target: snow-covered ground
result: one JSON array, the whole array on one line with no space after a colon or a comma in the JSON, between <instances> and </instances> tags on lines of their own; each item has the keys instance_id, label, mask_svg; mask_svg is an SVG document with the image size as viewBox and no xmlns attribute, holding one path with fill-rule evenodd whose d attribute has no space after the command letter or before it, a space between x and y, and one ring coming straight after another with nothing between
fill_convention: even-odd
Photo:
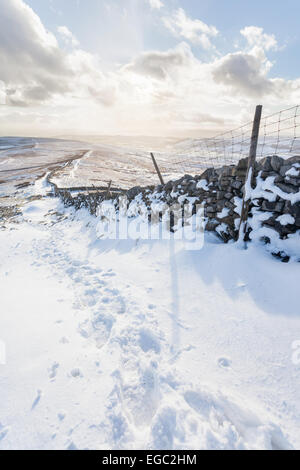
<instances>
[{"instance_id":1,"label":"snow-covered ground","mask_svg":"<svg viewBox=\"0 0 300 470\"><path fill-rule=\"evenodd\" d=\"M212 236L207 238L201 251L187 251L183 242L172 240L100 240L97 235L98 220L82 210L65 209L57 199L46 198L25 204L18 224L12 223L0 231L1 256L0 267L1 302L0 339L5 343L6 361L2 353L0 368L0 449L228 449L275 449L300 448L300 359L299 262L281 263L253 244L245 251L232 244L224 245ZM41 180L34 191L39 193L44 191Z\"/></svg>"},{"instance_id":2,"label":"snow-covered ground","mask_svg":"<svg viewBox=\"0 0 300 470\"><path fill-rule=\"evenodd\" d=\"M14 193L17 186L34 182L38 177L42 177L45 173L55 169L55 174L52 175L52 181L62 188L89 186L106 187L112 181L112 187L127 189L137 185L144 186L152 184L157 185L159 181L150 156L150 150L154 147L162 173L166 180L179 178L182 174L183 168L176 163L179 157L174 158L166 151L172 143L167 144L168 139L162 139L166 141L165 146L158 140L149 138L141 141L134 139L131 145L125 145L122 140L116 136L110 138L106 144L99 137L99 142L83 142L72 140L48 139L42 138L0 137L0 196ZM164 152L157 153L161 145Z\"/></svg>"}]
</instances>

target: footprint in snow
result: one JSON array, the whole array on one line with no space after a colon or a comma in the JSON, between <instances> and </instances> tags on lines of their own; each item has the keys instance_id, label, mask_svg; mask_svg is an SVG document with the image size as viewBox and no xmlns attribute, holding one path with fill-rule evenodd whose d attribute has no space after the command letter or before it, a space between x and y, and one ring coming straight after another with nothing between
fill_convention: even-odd
<instances>
[{"instance_id":1,"label":"footprint in snow","mask_svg":"<svg viewBox=\"0 0 300 470\"><path fill-rule=\"evenodd\" d=\"M89 284L91 288L100 289L105 286L106 286L107 283L105 281L101 280L94 276L90 279Z\"/></svg>"},{"instance_id":2,"label":"footprint in snow","mask_svg":"<svg viewBox=\"0 0 300 470\"><path fill-rule=\"evenodd\" d=\"M95 270L91 268L88 266L84 266L83 265L82 270L84 270L87 274L92 275L95 273Z\"/></svg>"},{"instance_id":3,"label":"footprint in snow","mask_svg":"<svg viewBox=\"0 0 300 470\"><path fill-rule=\"evenodd\" d=\"M79 368L74 368L71 372L71 376L75 378L83 377L83 375L80 370Z\"/></svg>"},{"instance_id":4,"label":"footprint in snow","mask_svg":"<svg viewBox=\"0 0 300 470\"><path fill-rule=\"evenodd\" d=\"M121 293L120 292L118 289L112 288L113 289L109 288L105 288L105 291L107 294L111 294L113 296L117 296Z\"/></svg>"},{"instance_id":5,"label":"footprint in snow","mask_svg":"<svg viewBox=\"0 0 300 470\"><path fill-rule=\"evenodd\" d=\"M5 438L9 431L9 428L4 426L0 421L0 441L1 441Z\"/></svg>"},{"instance_id":6,"label":"footprint in snow","mask_svg":"<svg viewBox=\"0 0 300 470\"><path fill-rule=\"evenodd\" d=\"M118 371L115 375L120 388L120 395L123 407L130 415L136 426L142 426L149 425L155 414L158 408L160 399L159 382L156 369L150 366L145 369L141 369L137 370L137 374L133 376L129 367L129 375L126 370Z\"/></svg>"},{"instance_id":7,"label":"footprint in snow","mask_svg":"<svg viewBox=\"0 0 300 470\"><path fill-rule=\"evenodd\" d=\"M81 336L86 339L90 337L92 333L90 328L90 324L89 320L85 320L84 322L78 324L78 330Z\"/></svg>"},{"instance_id":8,"label":"footprint in snow","mask_svg":"<svg viewBox=\"0 0 300 470\"><path fill-rule=\"evenodd\" d=\"M49 378L53 380L56 376L57 374L57 370L59 367L59 363L55 362L54 362L52 366L48 370L49 374Z\"/></svg>"},{"instance_id":9,"label":"footprint in snow","mask_svg":"<svg viewBox=\"0 0 300 470\"><path fill-rule=\"evenodd\" d=\"M152 439L151 447L154 449L160 449L165 450L173 448L174 436L176 432L177 418L176 414L176 410L170 407L164 407L158 414L155 418L152 427L151 431Z\"/></svg>"},{"instance_id":10,"label":"footprint in snow","mask_svg":"<svg viewBox=\"0 0 300 470\"><path fill-rule=\"evenodd\" d=\"M123 297L119 295L114 295L112 296L106 296L102 297L101 302L102 304L106 305L110 305L110 311L113 311L119 315L125 314L126 310L126 305L125 301Z\"/></svg>"},{"instance_id":11,"label":"footprint in snow","mask_svg":"<svg viewBox=\"0 0 300 470\"><path fill-rule=\"evenodd\" d=\"M184 394L184 398L187 404L194 410L199 414L206 418L204 419L209 419L210 414L211 410L215 407L215 403L212 397L206 392L199 392L192 390L187 390Z\"/></svg>"},{"instance_id":12,"label":"footprint in snow","mask_svg":"<svg viewBox=\"0 0 300 470\"><path fill-rule=\"evenodd\" d=\"M78 450L76 446L72 441L67 448L66 449L66 450L71 451L76 451Z\"/></svg>"},{"instance_id":13,"label":"footprint in snow","mask_svg":"<svg viewBox=\"0 0 300 470\"><path fill-rule=\"evenodd\" d=\"M94 331L94 335L97 347L99 349L107 342L110 336L114 321L113 317L100 314L96 314L93 319L92 324Z\"/></svg>"},{"instance_id":14,"label":"footprint in snow","mask_svg":"<svg viewBox=\"0 0 300 470\"><path fill-rule=\"evenodd\" d=\"M70 267L72 268L68 268L66 271L66 275L67 274L71 277L77 272L74 267Z\"/></svg>"},{"instance_id":15,"label":"footprint in snow","mask_svg":"<svg viewBox=\"0 0 300 470\"><path fill-rule=\"evenodd\" d=\"M123 298L124 297L119 296L116 298L116 302L119 304L117 308L117 314L122 315L126 312L126 304Z\"/></svg>"},{"instance_id":16,"label":"footprint in snow","mask_svg":"<svg viewBox=\"0 0 300 470\"><path fill-rule=\"evenodd\" d=\"M99 313L95 313L92 320L86 319L83 323L79 324L78 328L79 332L83 338L88 338L93 337L96 343L97 348L99 349L104 346L104 345L109 339L114 321L113 317L108 315L104 315Z\"/></svg>"},{"instance_id":17,"label":"footprint in snow","mask_svg":"<svg viewBox=\"0 0 300 470\"><path fill-rule=\"evenodd\" d=\"M231 362L232 364L231 360L225 357L222 357L218 359L218 363L219 367L224 368L230 368L231 366Z\"/></svg>"},{"instance_id":18,"label":"footprint in snow","mask_svg":"<svg viewBox=\"0 0 300 470\"><path fill-rule=\"evenodd\" d=\"M98 293L96 289L86 289L81 299L82 304L92 307L96 305L98 301L97 297L98 295Z\"/></svg>"},{"instance_id":19,"label":"footprint in snow","mask_svg":"<svg viewBox=\"0 0 300 470\"><path fill-rule=\"evenodd\" d=\"M60 343L63 344L68 344L69 342L69 340L65 337L63 337L60 339Z\"/></svg>"},{"instance_id":20,"label":"footprint in snow","mask_svg":"<svg viewBox=\"0 0 300 470\"><path fill-rule=\"evenodd\" d=\"M37 395L32 405L31 409L34 410L39 403L42 395L42 391L40 390L38 390L37 393Z\"/></svg>"},{"instance_id":21,"label":"footprint in snow","mask_svg":"<svg viewBox=\"0 0 300 470\"><path fill-rule=\"evenodd\" d=\"M155 336L152 332L146 329L141 329L139 333L139 344L141 348L144 352L153 351L157 354L159 354L161 350L159 342Z\"/></svg>"},{"instance_id":22,"label":"footprint in snow","mask_svg":"<svg viewBox=\"0 0 300 470\"><path fill-rule=\"evenodd\" d=\"M78 260L76 260L72 262L72 265L76 267L80 267L85 265L85 263Z\"/></svg>"},{"instance_id":23,"label":"footprint in snow","mask_svg":"<svg viewBox=\"0 0 300 470\"><path fill-rule=\"evenodd\" d=\"M102 277L115 277L116 275L116 273L112 272L107 272L103 274L102 273Z\"/></svg>"}]
</instances>

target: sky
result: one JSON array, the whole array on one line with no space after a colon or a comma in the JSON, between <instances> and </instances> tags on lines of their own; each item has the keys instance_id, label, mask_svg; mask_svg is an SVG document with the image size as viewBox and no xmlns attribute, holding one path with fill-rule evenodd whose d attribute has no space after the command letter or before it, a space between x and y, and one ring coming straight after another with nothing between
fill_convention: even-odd
<instances>
[{"instance_id":1,"label":"sky","mask_svg":"<svg viewBox=\"0 0 300 470\"><path fill-rule=\"evenodd\" d=\"M249 121L257 104L263 104L265 113L277 111L300 103L300 73L299 69L300 33L299 26L300 4L298 0L105 0L0 0L0 135L58 136L63 135L154 135L188 137L200 137L214 134Z\"/></svg>"}]
</instances>

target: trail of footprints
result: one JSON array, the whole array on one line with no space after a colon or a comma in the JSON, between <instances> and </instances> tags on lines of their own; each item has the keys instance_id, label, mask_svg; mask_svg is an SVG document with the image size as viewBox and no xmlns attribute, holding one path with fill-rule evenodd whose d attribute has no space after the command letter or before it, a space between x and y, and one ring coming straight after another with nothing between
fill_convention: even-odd
<instances>
[{"instance_id":1,"label":"trail of footprints","mask_svg":"<svg viewBox=\"0 0 300 470\"><path fill-rule=\"evenodd\" d=\"M163 335L159 329L155 316L156 305L150 304L141 307L142 300L138 303L129 286L122 285L112 269L103 270L85 262L73 259L64 249L64 241L61 236L62 247L58 250L58 240L55 232L53 240L41 247L41 242L35 246L37 258L36 264L46 262L51 265L56 275L62 278L68 277L75 296L73 308L79 313L77 331L82 338L93 342L99 351L99 362L109 363L110 352L114 351L118 356L118 366L110 372L114 380L114 385L105 404L105 418L103 422L92 424L88 427L105 436L106 445L111 442L117 448L125 448L136 440L136 434L140 428L148 434L147 442L150 448L173 448L176 444L176 439L191 438L198 434L204 419L210 427L211 415L220 423L232 421L219 410L215 418L216 403L208 397L204 397L184 386L172 373L172 360L174 356L169 349ZM60 364L54 361L47 371L49 380L53 382L60 370ZM84 376L84 371L74 367L68 374L71 380ZM167 396L172 396L178 407L167 405ZM222 360L218 366L228 367L229 363ZM61 343L68 344L68 338L61 338ZM39 395L34 406L36 407L42 395ZM218 425L214 425L218 434ZM239 435L234 437L238 441Z\"/></svg>"},{"instance_id":2,"label":"trail of footprints","mask_svg":"<svg viewBox=\"0 0 300 470\"><path fill-rule=\"evenodd\" d=\"M162 335L153 333L153 329L157 329L154 318L155 305L151 304L143 311L130 297L130 287L118 288L116 276L112 269L104 270L93 267L85 262L73 259L62 249L58 250L58 239L54 242L46 243L41 248L41 242L35 246L37 257L37 265L45 261L51 265L56 274L62 278L68 276L72 285L75 296L73 307L82 314L78 326L78 333L85 339L95 342L96 347L100 350L105 346L119 350L119 368L112 372L115 382L115 386L111 392L109 402L107 406L107 422L103 424L109 434L108 438L113 440L120 446L128 430L127 422L132 422L137 427L149 425L159 405L160 400L158 366L160 360ZM59 370L59 362L54 362L47 372L50 380L54 381ZM120 419L124 421L117 432L116 423ZM67 344L68 338L62 338L61 342ZM120 290L126 291L126 301ZM75 377L81 373L76 374L71 371L70 376Z\"/></svg>"},{"instance_id":3,"label":"trail of footprints","mask_svg":"<svg viewBox=\"0 0 300 470\"><path fill-rule=\"evenodd\" d=\"M78 260L73 260L66 252L57 250L57 239L54 246L54 242L46 243L41 248L41 242L35 245L35 249L38 260L34 263L38 265L45 261L51 265L56 275L62 278L68 277L71 282L71 287L75 294L73 305L74 310L82 311L87 317L78 323L78 331L81 336L85 338L93 338L99 349L108 341L112 328L117 316L126 314L126 302L119 289L113 286L116 275L111 268L105 271L99 268L93 268L86 262Z\"/></svg>"},{"instance_id":4,"label":"trail of footprints","mask_svg":"<svg viewBox=\"0 0 300 470\"><path fill-rule=\"evenodd\" d=\"M36 263L47 261L61 278L69 277L75 297L73 306L80 314L77 331L85 339L93 342L100 351L103 361L109 361L109 350L117 351L119 357L117 369L111 371L115 384L109 395L108 401L105 405L106 417L104 421L97 424L96 429L106 436L106 442L113 442L116 448L125 448L135 439L134 434L140 429L148 430L148 442L154 448L172 448L176 433L176 417L179 411L169 406L161 406L166 387L177 395L177 384L170 370L166 373L163 369L166 364L171 361L172 356L158 327L155 317L156 306L151 303L142 308L132 297L130 286L119 286L116 274L110 269L105 271L80 260L75 260L65 252L63 246L59 251L56 237L55 242L45 243L41 250L40 242L36 249L37 253L44 253ZM55 381L60 365L55 361L48 370L49 381ZM75 367L68 374L72 380L84 376L84 372ZM181 405L191 410L195 408L190 400L180 397ZM62 338L61 342L68 344L68 339ZM126 298L121 294L126 291ZM195 424L195 434L198 429Z\"/></svg>"}]
</instances>

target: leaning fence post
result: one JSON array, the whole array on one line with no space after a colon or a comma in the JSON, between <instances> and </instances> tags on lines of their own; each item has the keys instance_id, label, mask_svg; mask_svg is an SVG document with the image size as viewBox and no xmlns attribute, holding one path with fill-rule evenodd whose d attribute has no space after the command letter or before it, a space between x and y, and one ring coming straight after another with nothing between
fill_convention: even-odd
<instances>
[{"instance_id":1,"label":"leaning fence post","mask_svg":"<svg viewBox=\"0 0 300 470\"><path fill-rule=\"evenodd\" d=\"M105 195L105 198L111 197L111 193L110 191L112 183L112 181L111 179L108 185L107 191Z\"/></svg>"},{"instance_id":2,"label":"leaning fence post","mask_svg":"<svg viewBox=\"0 0 300 470\"><path fill-rule=\"evenodd\" d=\"M164 185L165 184L162 176L153 153L150 153L153 163L159 178L162 185Z\"/></svg>"},{"instance_id":3,"label":"leaning fence post","mask_svg":"<svg viewBox=\"0 0 300 470\"><path fill-rule=\"evenodd\" d=\"M255 164L258 141L262 111L262 105L256 106L255 115L253 124L250 149L248 161L248 165L246 177L245 181L243 201L242 208L239 231L238 240L241 241L246 241L245 238L247 231L247 224L250 205L251 199L251 190L253 185Z\"/></svg>"}]
</instances>

